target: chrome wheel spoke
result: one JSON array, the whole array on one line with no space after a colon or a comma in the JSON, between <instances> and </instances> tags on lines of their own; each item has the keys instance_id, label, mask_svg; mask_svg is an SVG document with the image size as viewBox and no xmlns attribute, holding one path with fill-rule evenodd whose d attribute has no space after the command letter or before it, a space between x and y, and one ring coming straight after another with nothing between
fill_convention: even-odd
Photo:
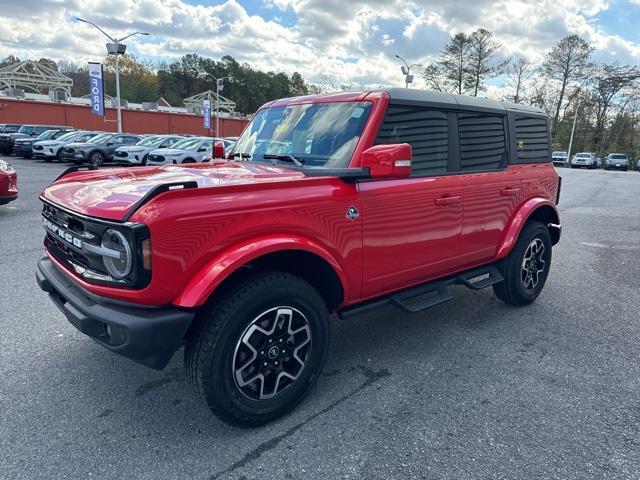
<instances>
[{"instance_id":1,"label":"chrome wheel spoke","mask_svg":"<svg viewBox=\"0 0 640 480\"><path fill-rule=\"evenodd\" d=\"M540 281L541 277L545 270L546 266L546 249L543 241L539 238L535 238L528 246L525 251L521 265L521 279L525 289L530 290L536 288Z\"/></svg>"}]
</instances>

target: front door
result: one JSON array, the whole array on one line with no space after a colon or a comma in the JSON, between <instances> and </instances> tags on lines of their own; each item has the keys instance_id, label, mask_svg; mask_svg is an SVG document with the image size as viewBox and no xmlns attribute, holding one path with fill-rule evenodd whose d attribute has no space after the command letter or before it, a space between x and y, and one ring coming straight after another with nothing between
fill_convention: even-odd
<instances>
[{"instance_id":1,"label":"front door","mask_svg":"<svg viewBox=\"0 0 640 480\"><path fill-rule=\"evenodd\" d=\"M449 158L451 141L449 133L453 113L426 108L391 104L387 110L376 143L410 143L413 149L412 170L411 178L364 181L359 184L362 211L360 217L363 223L363 297L370 297L443 276L454 268L461 250L461 236L464 192L455 175L447 175L451 163Z\"/></svg>"}]
</instances>

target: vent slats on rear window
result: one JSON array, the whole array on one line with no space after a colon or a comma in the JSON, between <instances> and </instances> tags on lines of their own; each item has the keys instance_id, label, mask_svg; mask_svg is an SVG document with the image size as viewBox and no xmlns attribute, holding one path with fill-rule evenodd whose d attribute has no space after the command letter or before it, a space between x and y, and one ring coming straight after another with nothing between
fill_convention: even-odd
<instances>
[{"instance_id":1,"label":"vent slats on rear window","mask_svg":"<svg viewBox=\"0 0 640 480\"><path fill-rule=\"evenodd\" d=\"M520 115L515 115L515 132L517 155L517 163L550 162L550 154L547 123L545 118L533 117L528 117Z\"/></svg>"},{"instance_id":2,"label":"vent slats on rear window","mask_svg":"<svg viewBox=\"0 0 640 480\"><path fill-rule=\"evenodd\" d=\"M460 151L460 162L462 171L477 170L487 170L499 168L506 154L506 144L503 117L495 115L459 113L458 120Z\"/></svg>"},{"instance_id":3,"label":"vent slats on rear window","mask_svg":"<svg viewBox=\"0 0 640 480\"><path fill-rule=\"evenodd\" d=\"M413 153L412 164L412 176L419 176L446 172L448 168L448 127L447 114L440 111L414 107L389 106L378 135L377 144L408 143L412 146Z\"/></svg>"}]
</instances>

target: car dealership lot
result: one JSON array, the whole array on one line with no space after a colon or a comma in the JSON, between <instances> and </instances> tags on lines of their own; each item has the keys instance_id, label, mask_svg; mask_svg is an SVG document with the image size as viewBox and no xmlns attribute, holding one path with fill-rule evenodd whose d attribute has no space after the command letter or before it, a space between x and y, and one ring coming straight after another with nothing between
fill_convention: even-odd
<instances>
[{"instance_id":1,"label":"car dealership lot","mask_svg":"<svg viewBox=\"0 0 640 480\"><path fill-rule=\"evenodd\" d=\"M223 425L195 396L184 377L180 350L164 372L153 371L110 353L74 329L35 283L34 267L43 250L38 192L67 166L9 157L19 176L20 198L0 209L0 379L0 478L511 478L637 478L640 474L640 361L640 320L637 312L640 265L640 173L560 169L563 185L560 209L564 237L555 249L551 276L540 298L528 308L509 308L497 300L489 289L476 294L459 288L456 300L410 316L390 307L347 321L333 320L329 359L313 394L286 419L251 431Z\"/></svg>"}]
</instances>

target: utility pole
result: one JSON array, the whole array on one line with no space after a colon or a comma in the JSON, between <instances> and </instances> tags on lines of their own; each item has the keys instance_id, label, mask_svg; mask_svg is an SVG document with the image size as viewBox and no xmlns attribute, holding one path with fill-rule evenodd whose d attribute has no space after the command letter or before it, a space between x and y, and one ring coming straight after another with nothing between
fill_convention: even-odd
<instances>
[{"instance_id":1,"label":"utility pole","mask_svg":"<svg viewBox=\"0 0 640 480\"><path fill-rule=\"evenodd\" d=\"M136 35L144 35L148 37L149 33L137 31L118 39L108 34L94 23L77 17L76 20L93 26L108 38L113 43L107 44L107 53L115 55L115 69L117 109L117 123L118 133L122 133L122 118L120 92L119 69L119 56L124 54L126 50L126 46L122 42L126 39Z\"/></svg>"}]
</instances>

